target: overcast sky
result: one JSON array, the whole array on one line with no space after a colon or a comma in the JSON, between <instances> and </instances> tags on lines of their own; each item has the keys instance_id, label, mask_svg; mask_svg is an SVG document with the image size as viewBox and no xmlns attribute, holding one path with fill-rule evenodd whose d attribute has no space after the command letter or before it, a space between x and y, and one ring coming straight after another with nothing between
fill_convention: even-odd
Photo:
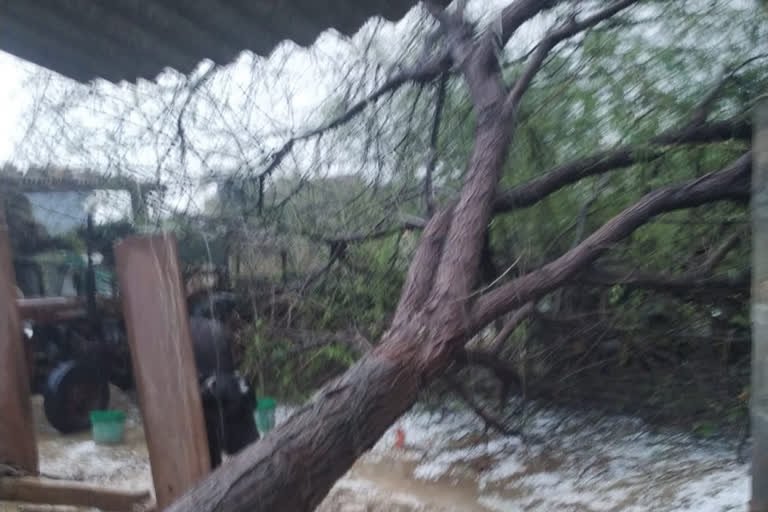
<instances>
[{"instance_id":1,"label":"overcast sky","mask_svg":"<svg viewBox=\"0 0 768 512\"><path fill-rule=\"evenodd\" d=\"M188 155L183 163L172 141L177 134L175 116L167 116L168 104L179 107L184 102L173 96L188 79L174 72L163 73L155 82L140 82L138 86L116 85L101 81L83 86L0 51L0 164L11 161L22 166L33 164L92 169L108 173L122 172L145 179L171 179L181 191L173 202L176 208L182 196L199 208L207 195L196 181L207 169L230 170L245 162L257 169L266 152L272 151L290 136L316 126L329 118L329 109L340 102L340 85L356 80L345 75L351 62L358 62L368 47L368 61L379 63L385 71L399 60L399 53L415 33L414 26L423 12L416 8L397 24L370 21L351 39L341 37L334 31L326 31L310 49L301 49L286 41L268 59L244 53L234 62L216 72L204 91L209 97L195 106L186 134L198 154ZM525 25L507 46L508 53L518 57L539 40L552 19L548 14ZM70 130L38 118L36 137L24 138L35 96L44 80L49 85L46 96L50 101L45 115L66 119ZM488 24L498 20L498 12L510 0L476 0L468 5L470 17ZM357 172L351 165L337 162L332 172ZM310 151L310 145L298 145L295 151ZM57 102L66 103L66 109L53 109ZM370 36L375 32L377 36L369 49ZM90 100L92 89L97 100Z\"/></svg>"},{"instance_id":2,"label":"overcast sky","mask_svg":"<svg viewBox=\"0 0 768 512\"><path fill-rule=\"evenodd\" d=\"M4 52L0 51L0 95L0 163L12 158L15 144L20 137L22 115L31 101L30 95L25 93L23 86L24 77L33 69L37 67Z\"/></svg>"},{"instance_id":3,"label":"overcast sky","mask_svg":"<svg viewBox=\"0 0 768 512\"><path fill-rule=\"evenodd\" d=\"M250 81L254 72L278 74L278 79L261 92L259 104L261 119L252 120L255 125L268 119L273 123L278 119L288 131L306 125L322 102L333 94L339 78L338 70L329 70L328 62L341 62L362 52L376 23L372 20L351 40L339 37L332 31L325 32L310 50L298 50L290 43L285 43L268 59L259 58L253 59L246 54L221 73L230 75L216 96L237 98L237 88ZM0 163L19 158L26 164L30 151L22 155L14 151L22 137L32 100L34 87L25 87L25 79L42 71L38 66L20 60L0 51L0 114ZM385 23L378 27L376 55L385 67L393 63L398 49L403 43L404 36L413 31L413 24L418 18L416 8L397 24ZM470 3L470 17L492 19L507 0L477 0ZM103 127L105 132L110 129L110 120L99 116L99 112L83 114L83 124L92 128ZM100 84L100 90L125 98L132 95L130 88ZM522 39L531 40L536 28L526 27ZM180 80L171 73L167 77L160 76L158 82ZM152 85L145 84L139 88L146 94L153 94ZM63 84L70 80L54 75L53 81ZM156 164L157 154L146 157L149 164ZM58 153L55 157L67 161L71 155ZM78 162L75 156L72 162L60 161L64 165Z\"/></svg>"}]
</instances>

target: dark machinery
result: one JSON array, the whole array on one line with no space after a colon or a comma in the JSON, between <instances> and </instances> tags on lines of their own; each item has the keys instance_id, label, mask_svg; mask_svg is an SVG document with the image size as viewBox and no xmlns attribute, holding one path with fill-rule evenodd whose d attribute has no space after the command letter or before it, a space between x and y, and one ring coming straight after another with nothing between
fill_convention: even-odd
<instances>
[{"instance_id":1,"label":"dark machinery","mask_svg":"<svg viewBox=\"0 0 768 512\"><path fill-rule=\"evenodd\" d=\"M110 270L94 264L91 247L86 243L87 249L85 258L75 251L59 251L54 254L27 255L14 261L20 295L20 310L24 323L24 337L33 393L43 394L45 414L50 424L64 434L89 428L89 411L107 408L109 401L109 382L126 389L132 386L131 362ZM88 231L93 227L89 220Z\"/></svg>"}]
</instances>

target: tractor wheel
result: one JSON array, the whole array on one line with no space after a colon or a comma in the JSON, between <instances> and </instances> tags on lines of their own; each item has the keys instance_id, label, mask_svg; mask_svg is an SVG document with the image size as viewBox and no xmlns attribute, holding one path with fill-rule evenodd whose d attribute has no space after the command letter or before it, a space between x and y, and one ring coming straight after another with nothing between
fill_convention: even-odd
<instances>
[{"instance_id":1,"label":"tractor wheel","mask_svg":"<svg viewBox=\"0 0 768 512\"><path fill-rule=\"evenodd\" d=\"M82 361L71 360L59 364L49 375L44 392L44 409L48 422L62 434L68 434L88 429L90 425L90 411L106 409L109 403L109 386L107 380L99 369Z\"/></svg>"}]
</instances>

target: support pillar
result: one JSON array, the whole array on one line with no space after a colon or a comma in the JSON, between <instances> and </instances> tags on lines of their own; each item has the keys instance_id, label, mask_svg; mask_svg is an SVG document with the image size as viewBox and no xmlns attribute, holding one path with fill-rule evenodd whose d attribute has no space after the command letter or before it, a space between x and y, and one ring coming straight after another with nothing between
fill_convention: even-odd
<instances>
[{"instance_id":1,"label":"support pillar","mask_svg":"<svg viewBox=\"0 0 768 512\"><path fill-rule=\"evenodd\" d=\"M768 512L768 100L764 100L756 107L753 128L753 163L751 208L753 249L752 256L752 368L750 394L751 430L753 440L751 508L751 512Z\"/></svg>"},{"instance_id":2,"label":"support pillar","mask_svg":"<svg viewBox=\"0 0 768 512\"><path fill-rule=\"evenodd\" d=\"M22 342L15 280L4 204L0 201L0 463L8 463L34 474L38 473L38 455L30 396L30 382L24 348Z\"/></svg>"},{"instance_id":3,"label":"support pillar","mask_svg":"<svg viewBox=\"0 0 768 512\"><path fill-rule=\"evenodd\" d=\"M158 508L160 511L194 486L211 471L210 460L196 367L189 331L187 307L178 262L176 239L172 234L127 238L115 246L118 279L136 383L144 424Z\"/></svg>"}]
</instances>

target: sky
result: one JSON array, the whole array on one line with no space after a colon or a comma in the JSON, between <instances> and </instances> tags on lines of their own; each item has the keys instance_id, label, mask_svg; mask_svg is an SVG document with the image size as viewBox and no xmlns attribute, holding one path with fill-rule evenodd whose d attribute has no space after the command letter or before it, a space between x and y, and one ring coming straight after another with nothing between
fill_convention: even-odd
<instances>
[{"instance_id":1,"label":"sky","mask_svg":"<svg viewBox=\"0 0 768 512\"><path fill-rule=\"evenodd\" d=\"M220 169L263 160L263 151L273 150L291 135L316 126L327 118L327 108L339 99L338 87L344 71L343 64L360 57L374 28L378 28L374 54L385 69L395 64L397 50L411 32L421 12L415 9L397 24L370 21L352 39L344 38L334 31L325 31L310 49L299 49L290 42L283 43L268 58L256 57L246 52L239 59L217 72L211 80L208 92L229 110L215 117L202 106L194 114L213 119L203 132L191 126L187 135L195 147L207 152L204 157L189 157L182 162L176 150L173 157L165 158L176 132L175 122L163 122L162 114L167 105L168 91L187 79L174 72L161 73L155 83L145 82L135 87L98 82L91 86L102 99L97 102L86 100L89 88L0 51L0 153L0 164L12 162L24 167L31 164L78 168L89 167L107 173L127 173L145 179L157 179L161 165L167 170L161 179L171 176L179 192L171 201L177 208L185 200L197 210L213 190L202 186L196 181L203 173L203 167ZM48 92L52 105L74 93L79 105L57 114L83 133L81 140L69 141L71 134L55 125L47 126L38 117L37 139L25 137L35 92L46 75L52 85ZM471 18L490 21L509 0L477 0L470 3L468 9ZM526 47L540 36L543 24L535 20L517 35L520 48ZM241 146L234 149L232 132L246 133L238 139ZM347 169L332 169L330 173L351 172ZM158 131L147 136L148 127ZM268 78L254 81L256 75ZM247 154L230 155L244 150ZM340 63L336 70L330 66Z\"/></svg>"},{"instance_id":2,"label":"sky","mask_svg":"<svg viewBox=\"0 0 768 512\"><path fill-rule=\"evenodd\" d=\"M345 55L352 55L366 43L366 35L375 24L372 20L350 41L337 36L334 31L327 31L320 36L312 48L296 52L289 41L285 43L267 59L262 58L262 66L267 69L285 59L285 53L292 53L285 65L295 71L286 74L282 82L273 84L290 92L291 111L300 118L313 110L330 93L328 80L323 78L324 70L312 69L312 62L327 57L344 59ZM39 73L42 68L0 51L0 96L0 163L13 159L17 156L15 147L23 135L24 117L32 103L32 87L25 88L25 81L31 74ZM379 37L385 47L388 40L394 48L416 18L415 8L400 22L394 24L386 22L380 29ZM477 0L469 5L469 16L476 18L492 18L508 0ZM284 105L273 101L269 107L265 107L265 115L273 117L286 116ZM248 61L248 57L241 57L240 63L236 62L229 66L235 74L252 72L253 68L243 66L243 61ZM116 94L129 95L129 88L122 87L112 91ZM67 79L54 75L56 80L62 83L71 82ZM169 79L160 74L158 82ZM530 26L523 30L530 32Z\"/></svg>"},{"instance_id":3,"label":"sky","mask_svg":"<svg viewBox=\"0 0 768 512\"><path fill-rule=\"evenodd\" d=\"M9 161L23 168L30 164L77 168L96 167L102 172L114 173L113 165L119 166L118 171L151 181L157 177L158 161L169 167L177 166L172 157L164 160L163 155L170 147L170 137L147 140L141 132L149 127L167 132L176 130L174 126L152 126L168 103L162 98L164 86L178 87L186 78L174 72L165 72L158 76L155 83L145 81L135 86L124 84L114 85L103 81L82 85L4 52L0 51L0 141L0 166ZM215 74L209 88L218 101L230 104L230 110L214 129L224 130L224 124L237 127L238 123L248 124L255 136L264 133L263 126L273 126L280 130L273 138L273 145L280 143L301 127L310 127L321 118L323 103L335 94L334 87L338 72L324 72L323 62L352 60L376 24L373 20L350 40L331 30L321 34L311 49L300 49L289 41L282 43L268 58L256 57L247 52ZM69 93L80 94L92 87L107 99L99 102L82 101L78 107L62 114L81 131L90 133L82 148L77 143L67 144L68 135L57 126L45 127L46 120L38 118L38 138L26 138L26 132L39 84L46 80L53 84L48 94L53 104ZM211 187L182 185L179 177L173 185L185 190L169 200L178 208L181 201L192 203L193 209L201 207L212 192ZM191 128L189 136L198 146L220 153L231 153L231 137L223 136L219 141L209 133L197 133ZM382 39L394 39L415 16L412 12L402 24L386 23L379 28ZM201 172L199 159L191 158L185 162L184 173L198 178ZM213 157L213 167L227 168L231 159ZM277 78L254 82L255 73L266 77L273 73ZM33 206L40 215L45 201L35 200ZM248 120L241 119L237 114L238 106L248 113ZM242 91L247 89L255 91L254 97L246 96ZM204 61L194 75L210 66ZM125 197L119 210L126 211ZM117 122L118 117L127 119L127 123ZM65 218L61 226L72 224ZM70 198L59 203L72 203Z\"/></svg>"},{"instance_id":4,"label":"sky","mask_svg":"<svg viewBox=\"0 0 768 512\"><path fill-rule=\"evenodd\" d=\"M0 82L0 163L10 160L13 156L16 144L21 137L20 130L23 126L22 119L24 113L31 103L31 97L23 90L24 80L28 73L34 70L37 66L21 60L7 53L0 51L0 74L3 78Z\"/></svg>"}]
</instances>

